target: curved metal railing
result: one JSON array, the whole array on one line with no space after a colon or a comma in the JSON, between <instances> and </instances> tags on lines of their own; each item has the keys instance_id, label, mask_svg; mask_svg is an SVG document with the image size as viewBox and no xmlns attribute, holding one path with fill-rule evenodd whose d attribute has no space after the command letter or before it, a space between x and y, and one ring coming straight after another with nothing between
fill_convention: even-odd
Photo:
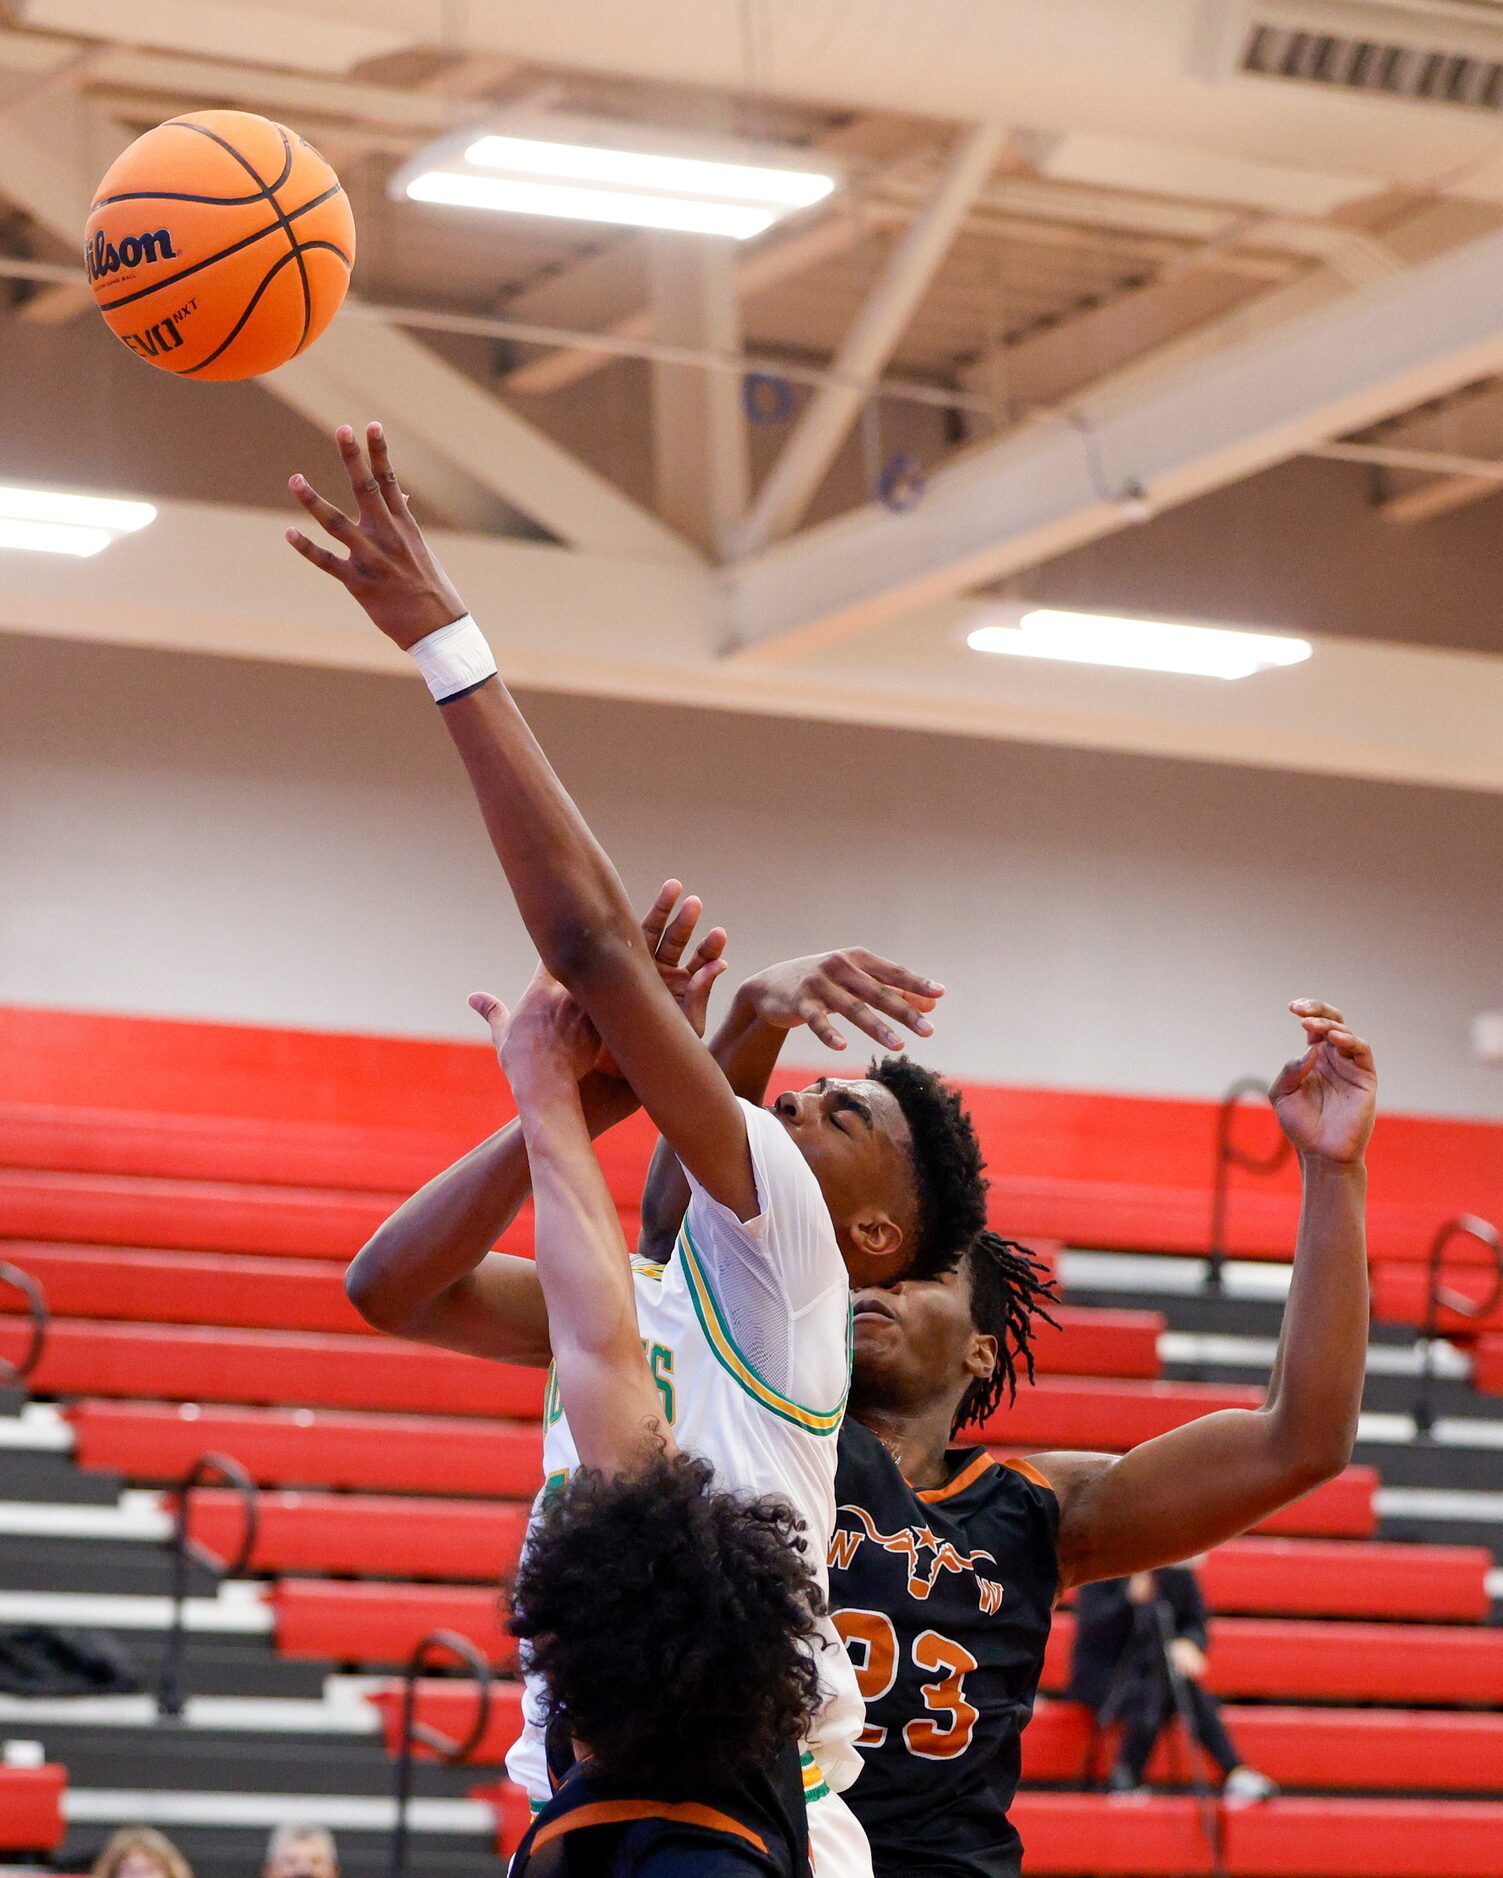
<instances>
[{"instance_id":1,"label":"curved metal railing","mask_svg":"<svg viewBox=\"0 0 1503 1878\"><path fill-rule=\"evenodd\" d=\"M173 1618L165 1644L157 1692L158 1713L162 1718L179 1719L184 1708L183 1671L186 1643L185 1622L190 1552L212 1569L217 1583L244 1570L255 1550L259 1527L258 1488L246 1469L232 1457L212 1452L201 1455L179 1483L177 1515L171 1540ZM193 1546L189 1532L192 1494L214 1475L239 1492L244 1510L243 1539L233 1561L210 1560Z\"/></svg>"},{"instance_id":2,"label":"curved metal railing","mask_svg":"<svg viewBox=\"0 0 1503 1878\"><path fill-rule=\"evenodd\" d=\"M1226 1226L1230 1172L1234 1166L1257 1175L1271 1174L1283 1166L1291 1153L1291 1144L1281 1132L1272 1150L1259 1154L1238 1146L1233 1137L1233 1123L1239 1105L1251 1095L1266 1099L1268 1086L1262 1079L1244 1076L1229 1087L1218 1109L1207 1270L1205 1281L1207 1290L1220 1290L1226 1254Z\"/></svg>"},{"instance_id":3,"label":"curved metal railing","mask_svg":"<svg viewBox=\"0 0 1503 1878\"><path fill-rule=\"evenodd\" d=\"M1433 1431L1434 1354L1439 1314L1442 1307L1468 1320L1479 1320L1490 1315L1503 1301L1503 1238L1491 1223L1473 1215L1459 1215L1441 1225L1432 1241L1427 1258L1426 1300L1420 1363L1420 1382L1414 1405L1414 1419L1417 1435L1428 1437ZM1472 1238L1489 1250L1493 1263L1492 1289L1484 1299L1477 1300L1443 1286L1441 1280L1444 1255L1453 1239Z\"/></svg>"},{"instance_id":4,"label":"curved metal railing","mask_svg":"<svg viewBox=\"0 0 1503 1878\"><path fill-rule=\"evenodd\" d=\"M425 1635L413 1649L404 1673L404 1691L396 1779L396 1813L389 1870L391 1878L405 1878L408 1858L408 1811L411 1798L414 1745L420 1742L448 1763L465 1761L482 1740L490 1720L493 1679L491 1668L475 1645L464 1636L446 1629L439 1629ZM419 1681L433 1651L445 1651L463 1661L472 1672L477 1688L477 1709L472 1727L458 1742L415 1718Z\"/></svg>"},{"instance_id":5,"label":"curved metal railing","mask_svg":"<svg viewBox=\"0 0 1503 1878\"><path fill-rule=\"evenodd\" d=\"M39 1364L44 1353L50 1321L50 1314L41 1284L32 1274L6 1261L0 1261L0 1282L17 1290L26 1298L32 1327L30 1342L20 1361L16 1364L0 1357L0 1385L23 1386Z\"/></svg>"}]
</instances>

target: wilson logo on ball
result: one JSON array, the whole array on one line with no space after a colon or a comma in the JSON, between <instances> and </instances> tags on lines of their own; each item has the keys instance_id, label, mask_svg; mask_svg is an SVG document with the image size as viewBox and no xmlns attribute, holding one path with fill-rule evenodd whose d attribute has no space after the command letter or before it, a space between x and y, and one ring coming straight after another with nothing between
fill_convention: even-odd
<instances>
[{"instance_id":1,"label":"wilson logo on ball","mask_svg":"<svg viewBox=\"0 0 1503 1878\"><path fill-rule=\"evenodd\" d=\"M166 227L123 238L118 245L107 241L102 231L96 231L91 242L84 248L89 281L96 281L118 272L123 268L134 268L144 261L154 262L161 258L178 258L169 231Z\"/></svg>"}]
</instances>

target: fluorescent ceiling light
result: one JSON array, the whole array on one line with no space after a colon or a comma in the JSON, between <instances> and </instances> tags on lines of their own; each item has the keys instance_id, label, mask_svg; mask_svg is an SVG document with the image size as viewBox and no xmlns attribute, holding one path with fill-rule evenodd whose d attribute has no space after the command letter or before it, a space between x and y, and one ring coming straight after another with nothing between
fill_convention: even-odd
<instances>
[{"instance_id":1,"label":"fluorescent ceiling light","mask_svg":"<svg viewBox=\"0 0 1503 1878\"><path fill-rule=\"evenodd\" d=\"M150 503L0 485L0 549L15 549L86 556L96 554L121 535L138 531L155 519L156 509Z\"/></svg>"},{"instance_id":2,"label":"fluorescent ceiling light","mask_svg":"<svg viewBox=\"0 0 1503 1878\"><path fill-rule=\"evenodd\" d=\"M717 235L744 240L830 195L837 185L836 175L792 166L783 146L693 136L680 132L587 118L535 114L527 118L510 114L495 133L445 138L410 159L389 182L391 192L415 200L470 208Z\"/></svg>"},{"instance_id":3,"label":"fluorescent ceiling light","mask_svg":"<svg viewBox=\"0 0 1503 1878\"><path fill-rule=\"evenodd\" d=\"M777 219L772 211L738 204L724 204L434 170L416 178L408 185L407 195L414 200L503 212L745 238L761 233Z\"/></svg>"},{"instance_id":4,"label":"fluorescent ceiling light","mask_svg":"<svg viewBox=\"0 0 1503 1878\"><path fill-rule=\"evenodd\" d=\"M464 154L469 164L485 169L602 184L707 199L785 208L809 206L832 193L835 181L830 176L809 172L490 134L471 144Z\"/></svg>"},{"instance_id":5,"label":"fluorescent ceiling light","mask_svg":"<svg viewBox=\"0 0 1503 1878\"><path fill-rule=\"evenodd\" d=\"M1267 669L1298 664L1313 656L1308 641L1280 635L1038 608L1023 615L1016 625L984 624L969 632L966 643L975 650L994 654L1227 679L1243 678Z\"/></svg>"},{"instance_id":6,"label":"fluorescent ceiling light","mask_svg":"<svg viewBox=\"0 0 1503 1878\"><path fill-rule=\"evenodd\" d=\"M107 547L115 537L103 529L0 518L0 549L26 550L89 557Z\"/></svg>"}]
</instances>

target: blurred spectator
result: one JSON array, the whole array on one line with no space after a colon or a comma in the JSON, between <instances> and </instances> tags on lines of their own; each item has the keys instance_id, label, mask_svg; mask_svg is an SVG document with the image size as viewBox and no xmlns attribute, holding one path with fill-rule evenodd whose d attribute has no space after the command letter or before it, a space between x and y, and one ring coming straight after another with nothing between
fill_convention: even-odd
<instances>
[{"instance_id":1,"label":"blurred spectator","mask_svg":"<svg viewBox=\"0 0 1503 1878\"><path fill-rule=\"evenodd\" d=\"M1245 1805L1268 1798L1278 1790L1267 1777L1242 1763L1222 1720L1218 1702L1203 1687L1208 1642L1206 1606L1193 1571L1182 1565L1082 1587L1077 1600L1077 1626L1070 1694L1091 1708L1100 1726L1122 1723L1122 1741L1108 1784L1115 1794L1143 1793L1144 1772L1158 1735L1178 1713L1173 1678L1177 1678L1197 1737L1223 1774L1223 1796L1229 1805Z\"/></svg>"},{"instance_id":2,"label":"blurred spectator","mask_svg":"<svg viewBox=\"0 0 1503 1878\"><path fill-rule=\"evenodd\" d=\"M310 1824L289 1824L276 1829L269 1842L263 1869L263 1878L338 1878L339 1864L334 1838L327 1828Z\"/></svg>"},{"instance_id":3,"label":"blurred spectator","mask_svg":"<svg viewBox=\"0 0 1503 1878\"><path fill-rule=\"evenodd\" d=\"M182 1854L163 1834L150 1827L124 1827L113 1835L91 1868L92 1878L193 1878L191 1867Z\"/></svg>"}]
</instances>

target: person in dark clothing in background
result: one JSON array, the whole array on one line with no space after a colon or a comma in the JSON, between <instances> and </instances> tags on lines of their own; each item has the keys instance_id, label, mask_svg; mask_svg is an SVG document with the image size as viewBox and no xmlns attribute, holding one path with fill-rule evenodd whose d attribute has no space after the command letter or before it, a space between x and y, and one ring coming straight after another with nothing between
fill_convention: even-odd
<instances>
[{"instance_id":1,"label":"person in dark clothing in background","mask_svg":"<svg viewBox=\"0 0 1503 1878\"><path fill-rule=\"evenodd\" d=\"M1206 1604L1193 1571L1184 1564L1082 1586L1079 1595L1070 1694L1091 1708L1099 1724L1123 1723L1121 1746L1107 1783L1113 1793L1128 1795L1144 1792L1144 1770L1161 1731L1176 1715L1177 1703L1172 1678L1178 1679L1198 1739L1223 1774L1223 1797L1228 1805L1248 1805L1272 1796L1278 1789L1265 1775L1243 1764L1221 1718L1219 1703L1203 1686L1208 1641Z\"/></svg>"}]
</instances>

